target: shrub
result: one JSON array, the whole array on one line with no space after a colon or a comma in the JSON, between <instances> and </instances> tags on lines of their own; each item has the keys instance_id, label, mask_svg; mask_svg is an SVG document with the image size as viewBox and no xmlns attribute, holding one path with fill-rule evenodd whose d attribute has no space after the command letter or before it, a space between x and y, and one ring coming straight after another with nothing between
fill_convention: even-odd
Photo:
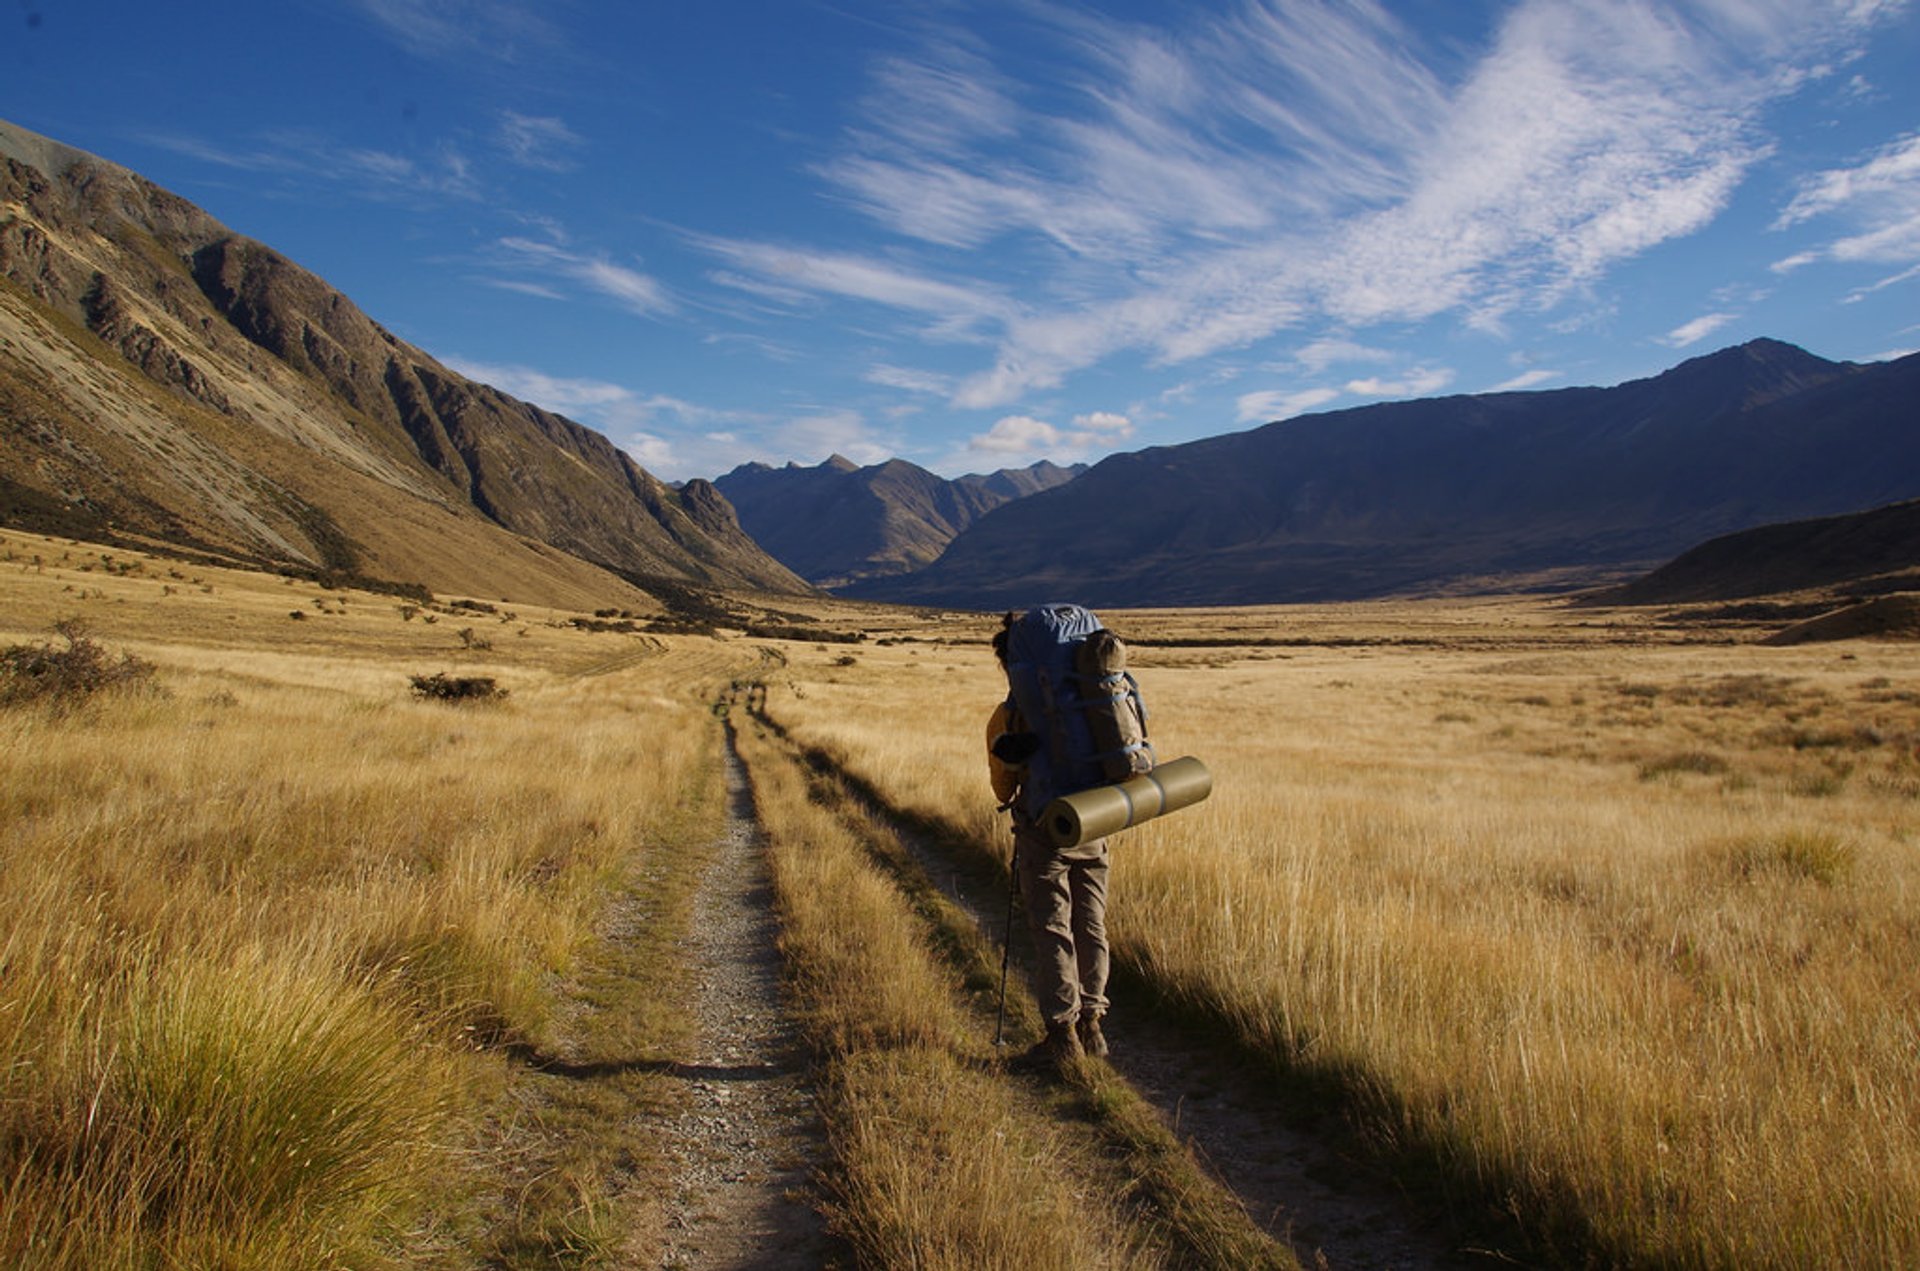
<instances>
[{"instance_id":1,"label":"shrub","mask_svg":"<svg viewBox=\"0 0 1920 1271\"><path fill-rule=\"evenodd\" d=\"M116 658L87 635L84 625L77 619L65 619L54 624L54 630L66 643L63 649L50 642L36 645L14 645L0 651L0 706L45 703L59 709L69 709L108 689L157 691L154 665L125 652Z\"/></svg>"},{"instance_id":2,"label":"shrub","mask_svg":"<svg viewBox=\"0 0 1920 1271\"><path fill-rule=\"evenodd\" d=\"M428 676L410 676L413 694L420 699L458 703L501 701L508 697L508 690L499 687L494 678L478 676L456 677L438 673Z\"/></svg>"}]
</instances>

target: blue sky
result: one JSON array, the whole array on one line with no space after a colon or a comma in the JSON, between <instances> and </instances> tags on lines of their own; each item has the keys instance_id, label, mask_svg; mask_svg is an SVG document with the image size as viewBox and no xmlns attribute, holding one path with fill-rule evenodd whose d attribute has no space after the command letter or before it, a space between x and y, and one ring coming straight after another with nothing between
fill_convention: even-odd
<instances>
[{"instance_id":1,"label":"blue sky","mask_svg":"<svg viewBox=\"0 0 1920 1271\"><path fill-rule=\"evenodd\" d=\"M131 167L319 273L387 327L459 370L602 430L662 477L714 476L743 461L907 458L949 475L1189 440L1303 413L1410 396L1616 383L1757 335L1787 339L1830 359L1873 360L1920 348L1920 18L1913 0L1393 0L1194 0L1188 3L914 0L10 0L0 15L0 116Z\"/></svg>"}]
</instances>

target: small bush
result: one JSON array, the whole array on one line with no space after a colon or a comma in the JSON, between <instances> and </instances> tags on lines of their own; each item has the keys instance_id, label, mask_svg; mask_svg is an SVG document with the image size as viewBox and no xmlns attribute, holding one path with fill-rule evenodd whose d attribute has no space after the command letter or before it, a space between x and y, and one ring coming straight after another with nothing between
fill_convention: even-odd
<instances>
[{"instance_id":1,"label":"small bush","mask_svg":"<svg viewBox=\"0 0 1920 1271\"><path fill-rule=\"evenodd\" d=\"M460 677L449 676L444 673L436 673L430 676L410 676L413 694L420 699L458 703L495 702L503 700L509 695L507 690L498 686L495 678L478 676Z\"/></svg>"},{"instance_id":2,"label":"small bush","mask_svg":"<svg viewBox=\"0 0 1920 1271\"><path fill-rule=\"evenodd\" d=\"M1729 765L1725 759L1711 753L1699 751L1683 751L1645 761L1639 766L1638 775L1643 782L1677 774L1721 775L1729 772Z\"/></svg>"},{"instance_id":3,"label":"small bush","mask_svg":"<svg viewBox=\"0 0 1920 1271\"><path fill-rule=\"evenodd\" d=\"M112 655L87 635L84 625L78 619L66 619L54 624L54 630L66 643L63 649L50 642L37 645L14 645L0 651L0 705L47 704L61 710L73 707L107 690L158 690L154 682L155 666L130 654Z\"/></svg>"}]
</instances>

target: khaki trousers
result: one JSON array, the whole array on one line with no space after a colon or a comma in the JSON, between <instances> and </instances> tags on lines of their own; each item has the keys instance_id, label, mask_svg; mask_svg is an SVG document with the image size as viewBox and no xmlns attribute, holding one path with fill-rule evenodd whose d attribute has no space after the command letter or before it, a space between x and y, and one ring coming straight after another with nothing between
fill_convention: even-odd
<instances>
[{"instance_id":1,"label":"khaki trousers","mask_svg":"<svg viewBox=\"0 0 1920 1271\"><path fill-rule=\"evenodd\" d=\"M1014 830L1018 878L1034 949L1033 983L1040 1008L1049 1024L1070 1024L1082 1014L1105 1014L1109 956L1105 922L1109 858L1105 839L1062 852L1036 827L1016 820Z\"/></svg>"}]
</instances>

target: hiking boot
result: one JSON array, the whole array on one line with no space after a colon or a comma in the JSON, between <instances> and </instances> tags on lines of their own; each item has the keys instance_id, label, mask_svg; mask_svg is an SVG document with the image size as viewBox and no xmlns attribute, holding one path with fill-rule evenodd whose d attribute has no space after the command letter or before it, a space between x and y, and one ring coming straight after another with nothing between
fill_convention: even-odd
<instances>
[{"instance_id":1,"label":"hiking boot","mask_svg":"<svg viewBox=\"0 0 1920 1271\"><path fill-rule=\"evenodd\" d=\"M1108 1057L1109 1049L1101 1028L1102 1015L1098 1013L1088 1013L1080 1016L1076 1025L1077 1040L1086 1055L1098 1058Z\"/></svg>"},{"instance_id":2,"label":"hiking boot","mask_svg":"<svg viewBox=\"0 0 1920 1271\"><path fill-rule=\"evenodd\" d=\"M1009 1062L1009 1066L1019 1071L1060 1071L1074 1061L1081 1059L1085 1054L1072 1022L1048 1023L1046 1036L1026 1051Z\"/></svg>"}]
</instances>

